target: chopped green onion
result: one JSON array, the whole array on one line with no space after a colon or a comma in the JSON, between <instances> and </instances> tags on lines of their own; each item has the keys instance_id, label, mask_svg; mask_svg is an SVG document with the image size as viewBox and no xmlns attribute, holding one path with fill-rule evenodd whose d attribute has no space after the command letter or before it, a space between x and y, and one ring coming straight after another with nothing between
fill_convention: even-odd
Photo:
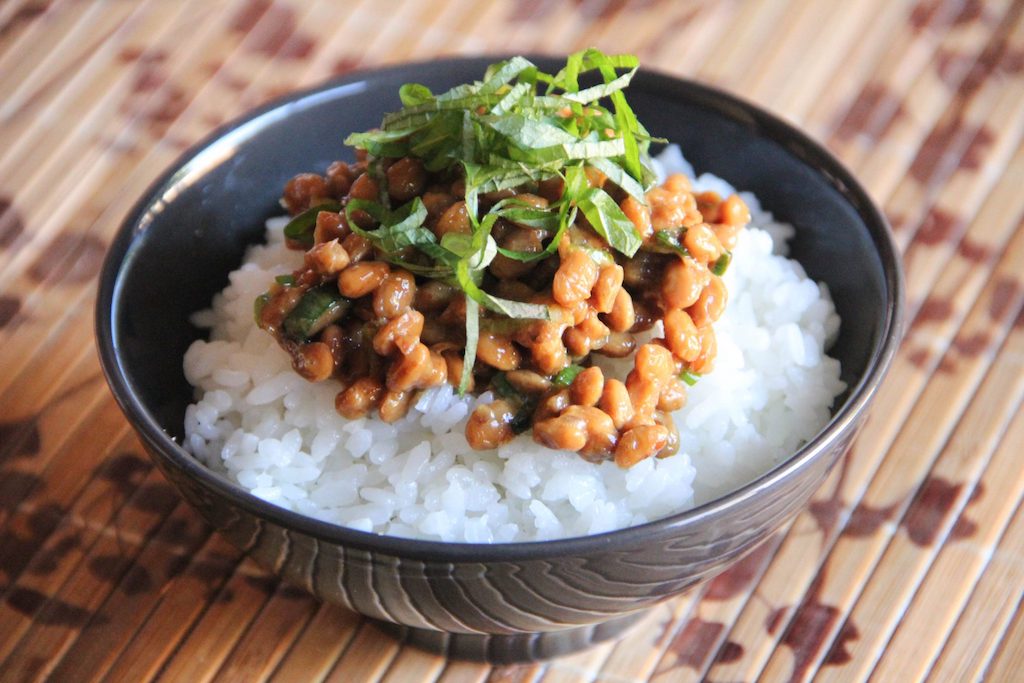
<instances>
[{"instance_id":1,"label":"chopped green onion","mask_svg":"<svg viewBox=\"0 0 1024 683\"><path fill-rule=\"evenodd\" d=\"M665 230L655 232L655 239L658 244L669 249L677 254L681 257L689 257L690 253L682 243L680 238L685 232L685 228L679 231Z\"/></svg>"},{"instance_id":2,"label":"chopped green onion","mask_svg":"<svg viewBox=\"0 0 1024 683\"><path fill-rule=\"evenodd\" d=\"M339 294L336 286L331 283L307 291L295 307L285 318L282 325L286 334L295 339L303 340L308 339L345 315L351 306L351 301Z\"/></svg>"},{"instance_id":3,"label":"chopped green onion","mask_svg":"<svg viewBox=\"0 0 1024 683\"><path fill-rule=\"evenodd\" d=\"M532 400L521 404L519 408L514 415L512 420L509 425L514 434L520 434L529 430L532 426L532 420L536 405Z\"/></svg>"},{"instance_id":4,"label":"chopped green onion","mask_svg":"<svg viewBox=\"0 0 1024 683\"><path fill-rule=\"evenodd\" d=\"M581 365L571 364L555 375L552 379L552 383L557 386L564 388L569 386L584 369Z\"/></svg>"},{"instance_id":5,"label":"chopped green onion","mask_svg":"<svg viewBox=\"0 0 1024 683\"><path fill-rule=\"evenodd\" d=\"M715 262L710 268L711 272L718 276L723 276L731 262L732 256L731 251L725 251Z\"/></svg>"},{"instance_id":6,"label":"chopped green onion","mask_svg":"<svg viewBox=\"0 0 1024 683\"><path fill-rule=\"evenodd\" d=\"M295 280L294 276L290 274L280 275L275 277L275 282L280 285L285 286L291 286L295 284Z\"/></svg>"},{"instance_id":7,"label":"chopped green onion","mask_svg":"<svg viewBox=\"0 0 1024 683\"><path fill-rule=\"evenodd\" d=\"M308 248L313 245L313 235L318 214L322 211L331 212L338 212L342 209L340 203L333 201L329 201L314 206L292 218L284 229L284 236L297 242Z\"/></svg>"},{"instance_id":8,"label":"chopped green onion","mask_svg":"<svg viewBox=\"0 0 1024 683\"><path fill-rule=\"evenodd\" d=\"M686 370L680 374L679 378L689 386L694 386L700 378L699 374Z\"/></svg>"},{"instance_id":9,"label":"chopped green onion","mask_svg":"<svg viewBox=\"0 0 1024 683\"><path fill-rule=\"evenodd\" d=\"M258 296L254 301L254 319L257 325L260 326L262 313L266 305L270 301L270 297L269 293L265 293Z\"/></svg>"},{"instance_id":10,"label":"chopped green onion","mask_svg":"<svg viewBox=\"0 0 1024 683\"><path fill-rule=\"evenodd\" d=\"M521 400L522 396L512 385L508 380L504 372L499 372L491 379L491 384L496 394L503 398L508 398L517 400Z\"/></svg>"},{"instance_id":11,"label":"chopped green onion","mask_svg":"<svg viewBox=\"0 0 1024 683\"><path fill-rule=\"evenodd\" d=\"M516 410L510 425L512 431L517 434L527 431L531 427L532 417L536 407L536 399L517 390L508 380L505 373L498 373L491 379L491 385L497 395L509 401Z\"/></svg>"}]
</instances>

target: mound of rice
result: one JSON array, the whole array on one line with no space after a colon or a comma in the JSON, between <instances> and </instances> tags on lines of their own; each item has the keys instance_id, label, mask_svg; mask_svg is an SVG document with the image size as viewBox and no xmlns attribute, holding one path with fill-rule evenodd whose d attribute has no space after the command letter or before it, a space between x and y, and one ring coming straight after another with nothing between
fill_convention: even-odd
<instances>
[{"instance_id":1,"label":"mound of rice","mask_svg":"<svg viewBox=\"0 0 1024 683\"><path fill-rule=\"evenodd\" d=\"M302 263L302 254L285 248L281 230L286 218L268 222L267 244L252 247L226 289L214 298L212 309L195 314L195 324L210 328L210 341L195 341L184 357L185 376L196 389L196 402L186 409L186 448L205 464L265 500L312 517L365 531L445 541L486 543L523 541L587 535L648 522L712 499L749 482L791 453L828 423L830 403L843 389L838 361L824 354L840 325L826 287L809 280L801 266L783 255L792 227L775 222L752 195L742 194L754 214L751 226L742 234L725 277L730 303L716 328L719 350L714 370L690 389L688 404L674 415L682 443L677 456L647 460L624 471L611 462L592 465L573 453L550 450L535 443L528 432L494 451L473 451L464 438L465 421L475 404L492 396L459 398L448 385L425 391L403 420L390 425L373 418L346 420L334 411L335 381L309 384L291 369L289 356L252 319L253 302L275 275L290 272ZM694 173L674 146L659 158L664 171ZM724 196L734 191L725 181L706 174L693 183L698 190L715 190Z\"/></svg>"}]
</instances>

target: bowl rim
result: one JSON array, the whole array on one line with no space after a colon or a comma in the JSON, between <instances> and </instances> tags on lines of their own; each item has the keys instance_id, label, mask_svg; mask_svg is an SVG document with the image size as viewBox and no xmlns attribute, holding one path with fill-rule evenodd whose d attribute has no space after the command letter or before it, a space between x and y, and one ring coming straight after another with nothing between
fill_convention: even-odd
<instances>
[{"instance_id":1,"label":"bowl rim","mask_svg":"<svg viewBox=\"0 0 1024 683\"><path fill-rule=\"evenodd\" d=\"M243 133L269 116L268 122L304 106L312 106L346 86L406 74L408 81L433 70L479 67L480 74L487 65L511 55L503 54L416 61L356 71L274 99L222 125L182 152L147 188L124 217L112 241L100 273L95 315L95 332L102 369L116 401L146 445L162 454L162 461L207 490L263 520L348 548L416 559L482 563L584 555L679 534L740 505L796 475L829 450L843 436L855 428L891 364L903 333L905 285L899 254L889 222L851 172L821 144L781 118L752 103L710 85L647 68L640 68L633 83L677 97L684 93L688 101L757 131L821 175L850 203L867 228L882 265L887 306L881 321L880 339L859 382L849 390L848 397L818 434L787 458L753 480L723 496L681 512L643 524L587 536L493 544L436 541L384 535L356 530L294 512L263 500L206 467L167 434L141 400L122 368L115 330L120 274L138 237L145 231L145 218L179 180L181 172L232 133ZM557 68L558 56L532 54L525 57L544 68Z\"/></svg>"}]
</instances>

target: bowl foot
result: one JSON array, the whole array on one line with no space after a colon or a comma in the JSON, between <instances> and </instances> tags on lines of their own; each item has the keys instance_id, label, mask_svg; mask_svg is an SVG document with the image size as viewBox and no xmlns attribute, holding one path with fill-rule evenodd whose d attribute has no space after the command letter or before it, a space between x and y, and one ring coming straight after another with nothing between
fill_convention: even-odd
<instances>
[{"instance_id":1,"label":"bowl foot","mask_svg":"<svg viewBox=\"0 0 1024 683\"><path fill-rule=\"evenodd\" d=\"M500 664L520 663L552 658L572 653L618 636L637 623L647 614L645 610L600 623L558 631L503 635L450 633L410 627L387 622L377 622L384 630L404 642L428 651L454 658Z\"/></svg>"}]
</instances>

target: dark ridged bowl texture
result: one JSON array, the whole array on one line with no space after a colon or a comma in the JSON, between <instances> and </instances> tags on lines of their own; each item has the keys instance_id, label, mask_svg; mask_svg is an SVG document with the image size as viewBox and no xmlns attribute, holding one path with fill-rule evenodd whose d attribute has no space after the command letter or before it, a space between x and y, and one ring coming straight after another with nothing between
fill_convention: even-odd
<instances>
[{"instance_id":1,"label":"dark ridged bowl texture","mask_svg":"<svg viewBox=\"0 0 1024 683\"><path fill-rule=\"evenodd\" d=\"M779 466L739 490L695 509L634 528L567 540L492 545L456 544L385 537L320 522L264 502L201 465L181 447L184 409L193 396L181 370L184 351L202 333L188 322L190 314L206 307L241 261L246 246L261 240L266 219L281 212L276 200L285 182L296 173L323 169L334 159L352 157L341 141L347 133L377 126L383 113L398 108L397 87L408 81L424 82L436 92L480 77L493 58L474 58L407 65L353 75L279 100L221 129L188 151L146 192L126 218L110 250L101 277L97 307L97 335L102 364L112 391L154 461L184 497L218 530L270 570L326 601L341 604L384 623L402 639L455 656L505 663L556 656L617 635L652 606L718 574L760 544L800 510L853 440L898 344L902 314L902 279L897 251L886 221L851 174L817 143L761 109L703 85L641 70L629 90L629 100L649 131L679 144L699 172L709 171L757 194L766 208L798 229L791 251L812 277L828 284L843 324L832 354L840 360L848 390L838 398L828 427ZM557 60L537 58L541 68L557 70Z\"/></svg>"}]
</instances>

